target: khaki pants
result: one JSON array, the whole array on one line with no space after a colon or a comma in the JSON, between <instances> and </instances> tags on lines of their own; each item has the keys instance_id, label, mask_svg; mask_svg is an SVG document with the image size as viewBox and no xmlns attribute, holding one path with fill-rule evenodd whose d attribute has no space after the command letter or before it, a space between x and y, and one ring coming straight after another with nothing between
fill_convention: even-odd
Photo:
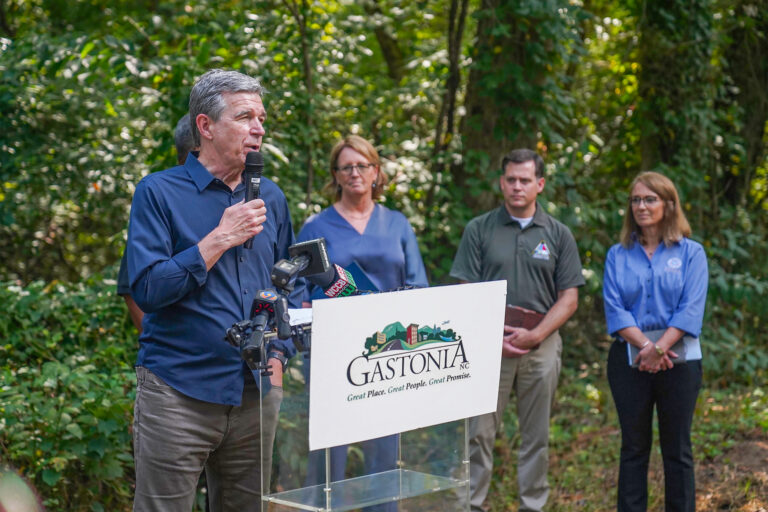
<instances>
[{"instance_id":1,"label":"khaki pants","mask_svg":"<svg viewBox=\"0 0 768 512\"><path fill-rule=\"evenodd\" d=\"M136 488L134 506L135 512L191 512L200 473L205 467L209 496L210 511L256 512L261 510L261 489L268 484L272 448L282 396L282 388L274 387L264 396L261 408L259 404L259 391L255 384L245 386L240 407L203 402L179 393L146 368L137 367L137 392L134 413L134 455L136 470ZM262 428L266 448L262 454L261 445ZM262 464L267 470L262 474Z\"/></svg>"},{"instance_id":2,"label":"khaki pants","mask_svg":"<svg viewBox=\"0 0 768 512\"><path fill-rule=\"evenodd\" d=\"M518 458L518 480L520 500L519 512L542 511L550 491L547 479L549 427L550 415L561 366L562 341L557 331L542 342L539 348L519 358L502 358L500 381L496 412L472 418L469 423L470 435L470 480L471 494L470 499L472 511L480 511L489 489L493 465L493 447L496 434L500 428L503 413L514 390L521 440Z\"/></svg>"}]
</instances>

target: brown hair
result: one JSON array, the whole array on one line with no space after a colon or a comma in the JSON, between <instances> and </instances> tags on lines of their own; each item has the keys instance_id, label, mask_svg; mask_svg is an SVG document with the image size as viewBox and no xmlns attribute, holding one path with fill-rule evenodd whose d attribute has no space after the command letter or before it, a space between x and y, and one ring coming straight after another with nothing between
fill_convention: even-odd
<instances>
[{"instance_id":1,"label":"brown hair","mask_svg":"<svg viewBox=\"0 0 768 512\"><path fill-rule=\"evenodd\" d=\"M664 204L664 215L660 223L660 230L664 244L668 246L679 241L684 237L690 237L691 229L680 204L678 193L674 184L668 177L656 172L649 171L638 174L632 182L629 188L629 196L627 202L627 207L621 232L621 244L628 248L632 246L635 240L633 234L642 245L642 233L635 220L632 209L631 200L632 191L636 184L641 183L657 194Z\"/></svg>"},{"instance_id":2,"label":"brown hair","mask_svg":"<svg viewBox=\"0 0 768 512\"><path fill-rule=\"evenodd\" d=\"M521 164L529 161L533 161L535 165L535 174L537 179L544 177L545 164L541 156L533 150L523 148L513 150L504 156L502 160L501 173L503 176L506 172L506 168L507 164L512 163Z\"/></svg>"},{"instance_id":3,"label":"brown hair","mask_svg":"<svg viewBox=\"0 0 768 512\"><path fill-rule=\"evenodd\" d=\"M337 143L333 148L330 155L330 171L331 181L325 185L324 190L329 196L333 197L338 201L341 197L341 190L336 179L336 173L338 158L343 149L349 148L361 154L371 163L376 165L378 171L376 181L372 190L372 199L375 201L382 195L384 187L388 181L387 176L383 173L379 155L373 145L365 139L356 135L349 135Z\"/></svg>"}]
</instances>

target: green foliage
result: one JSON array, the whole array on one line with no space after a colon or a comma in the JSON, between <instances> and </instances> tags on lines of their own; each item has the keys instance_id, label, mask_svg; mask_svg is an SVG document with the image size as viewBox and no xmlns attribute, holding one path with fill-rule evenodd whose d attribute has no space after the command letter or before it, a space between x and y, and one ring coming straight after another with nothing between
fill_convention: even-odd
<instances>
[{"instance_id":1,"label":"green foliage","mask_svg":"<svg viewBox=\"0 0 768 512\"><path fill-rule=\"evenodd\" d=\"M179 91L184 81L185 58L158 55L147 39L155 31L163 30L169 47L181 43L179 32L165 32L158 16L136 5L133 13L121 13L102 25L79 25L57 30L57 22L46 27L47 18L37 30L13 41L5 40L0 58L0 108L4 121L0 136L0 147L4 155L0 181L0 247L7 256L0 274L2 278L20 278L24 281L62 279L68 281L87 276L115 260L121 249L119 233L124 229L134 183L150 170L173 163L171 128L184 109L181 102L170 108L184 93L164 94L169 89ZM145 27L136 27L134 16L145 19ZM53 6L50 19L56 19Z\"/></svg>"},{"instance_id":2,"label":"green foliage","mask_svg":"<svg viewBox=\"0 0 768 512\"><path fill-rule=\"evenodd\" d=\"M768 73L768 7L765 1L676 0L563 2L559 0L471 1L456 64L460 74L455 107L447 113L446 91L451 72L447 42L449 2L259 0L250 6L237 2L12 0L0 4L0 144L0 278L25 285L0 291L7 314L1 319L3 407L2 454L29 475L55 508L57 500L119 509L131 492L125 483L94 477L130 468L127 434L134 344L120 302L100 283L71 284L97 275L119 258L134 185L143 176L176 163L170 132L183 113L193 79L212 66L236 69L261 78L268 87L267 172L285 190L297 230L305 218L330 203L320 192L329 175L327 155L335 140L352 131L374 141L391 179L383 203L404 212L414 226L432 284L445 283L466 221L498 203L496 183L498 156L514 145L538 148L549 164L542 205L574 230L587 278L576 316L567 324L568 352L576 364L602 362L606 345L601 295L604 254L617 241L631 178L642 169L660 169L676 182L696 239L705 244L710 264L710 285L703 337L708 379L715 387L765 382L768 347L763 318L768 306L768 215ZM574 416L606 408L603 400L573 411ZM39 414L21 415L21 404Z\"/></svg>"},{"instance_id":3,"label":"green foliage","mask_svg":"<svg viewBox=\"0 0 768 512\"><path fill-rule=\"evenodd\" d=\"M22 472L36 487L49 510L119 510L132 500L133 468L130 431L135 380L132 364L135 357L135 341L130 332L122 300L114 295L114 286L95 281L86 285L48 285L34 283L25 288L5 284L0 289L0 301L4 306L4 314L0 320L1 357L0 376L0 458Z\"/></svg>"},{"instance_id":4,"label":"green foliage","mask_svg":"<svg viewBox=\"0 0 768 512\"><path fill-rule=\"evenodd\" d=\"M149 6L125 3L106 11L98 23L90 16L56 22L59 3L42 1L37 12L21 19L17 38L0 43L0 120L0 149L4 153L0 181L0 250L8 256L0 269L0 278L29 281L59 279L70 281L90 275L119 258L133 186L143 175L174 164L171 130L184 111L192 79L211 67L232 68L261 77L270 92L266 97L269 114L266 142L268 176L277 180L289 198L297 228L308 215L329 204L318 192L328 177L327 152L344 133L357 132L372 139L381 150L393 181L385 201L406 210L420 232L425 226L422 188L428 184L429 137L447 64L441 42L440 7L417 2L402 8L382 2L375 17L354 4L320 3L293 14L284 2L260 2L251 9L241 9L238 2L219 3L170 1ZM397 27L402 38L419 45L409 51L403 78L396 84L387 75L387 66L373 42L380 28Z\"/></svg>"},{"instance_id":5,"label":"green foliage","mask_svg":"<svg viewBox=\"0 0 768 512\"><path fill-rule=\"evenodd\" d=\"M761 320L768 296L768 282L763 263L768 255L768 225L763 196L753 194L748 202L733 177L744 174L744 138L737 135L743 108L732 93L729 63L724 58L731 42L717 37L719 27L710 20L728 20L728 27L755 25L755 12L744 10L740 20L730 21L733 11L703 2L632 2L622 7L611 2L593 3L594 15L582 25L589 59L576 69L570 88L576 105L582 105L564 135L565 141L546 146L553 163L546 190L554 212L574 230L582 255L587 281L572 329L579 334L578 350L590 360L594 353L594 340L602 338L601 278L606 250L617 241L627 202L628 184L639 170L654 168L668 175L676 183L695 238L705 244L710 264L710 287L703 336L705 350L718 375L747 383L764 376L766 339ZM754 171L752 183L759 189L763 187L760 169ZM768 41L762 31L754 42Z\"/></svg>"},{"instance_id":6,"label":"green foliage","mask_svg":"<svg viewBox=\"0 0 768 512\"><path fill-rule=\"evenodd\" d=\"M473 66L477 79L471 86L477 86L479 95L489 107L496 110L499 121L494 127L493 138L500 141L537 143L535 132L540 129L545 140L562 141L559 129L566 124L569 116L572 97L566 94L565 85L569 79L567 72L568 65L577 62L582 50L579 34L579 25L586 13L571 2L550 0L517 2L489 2L473 14L482 26L477 36ZM477 120L470 116L467 121L471 124Z\"/></svg>"}]
</instances>

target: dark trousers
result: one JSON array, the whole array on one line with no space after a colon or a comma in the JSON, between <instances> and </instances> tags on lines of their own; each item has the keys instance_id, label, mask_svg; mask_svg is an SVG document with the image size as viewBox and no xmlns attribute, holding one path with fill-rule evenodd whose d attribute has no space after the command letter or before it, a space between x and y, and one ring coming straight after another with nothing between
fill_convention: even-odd
<instances>
[{"instance_id":1,"label":"dark trousers","mask_svg":"<svg viewBox=\"0 0 768 512\"><path fill-rule=\"evenodd\" d=\"M676 365L673 369L651 374L629 366L625 341L615 341L610 349L607 370L609 383L618 414L622 436L618 490L618 512L645 512L647 507L647 477L652 438L652 423L654 406L657 410L660 442L665 476L665 511L670 512L691 512L695 510L695 485L692 449L690 437L691 424L702 379L701 360Z\"/></svg>"},{"instance_id":2,"label":"dark trousers","mask_svg":"<svg viewBox=\"0 0 768 512\"><path fill-rule=\"evenodd\" d=\"M255 384L245 386L241 406L231 406L200 401L182 394L169 386L147 368L137 366L137 389L134 413L134 453L136 476L134 512L189 512L193 507L199 475L205 469L209 494L208 502L213 512L257 512L262 510L262 487L269 488L272 450L282 396L282 388L275 386L260 400L259 391ZM265 450L261 450L261 441L265 442Z\"/></svg>"}]
</instances>

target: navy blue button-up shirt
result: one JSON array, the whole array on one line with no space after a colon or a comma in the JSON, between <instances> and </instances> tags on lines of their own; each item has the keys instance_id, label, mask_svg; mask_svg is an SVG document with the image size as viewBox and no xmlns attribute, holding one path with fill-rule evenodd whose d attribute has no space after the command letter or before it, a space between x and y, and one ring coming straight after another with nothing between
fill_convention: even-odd
<instances>
[{"instance_id":1,"label":"navy blue button-up shirt","mask_svg":"<svg viewBox=\"0 0 768 512\"><path fill-rule=\"evenodd\" d=\"M295 241L286 198L277 185L265 177L261 182L261 198L266 202L267 216L263 231L256 236L251 250L241 245L228 249L208 272L197 243L217 227L225 209L243 200L245 187L240 183L234 191L210 173L191 153L184 164L145 177L137 186L131 210L127 250L127 264L132 297L145 313L137 364L148 368L170 386L188 396L204 401L229 405L240 405L247 369L237 349L224 341L225 331L235 323L248 318L255 293L260 289L271 288L270 271L275 262L288 256L287 248ZM295 351L291 343L279 342L272 345L291 357ZM295 307L302 291L297 287L290 301ZM265 378L259 383L267 390L270 382Z\"/></svg>"}]
</instances>

